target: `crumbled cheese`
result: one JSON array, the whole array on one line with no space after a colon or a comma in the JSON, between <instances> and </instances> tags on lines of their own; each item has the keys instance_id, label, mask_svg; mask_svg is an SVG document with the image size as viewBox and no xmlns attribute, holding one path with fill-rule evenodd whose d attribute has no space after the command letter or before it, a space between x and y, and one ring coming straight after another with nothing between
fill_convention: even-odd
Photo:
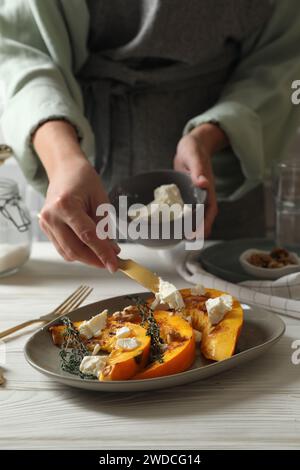
<instances>
[{"instance_id":1,"label":"crumbled cheese","mask_svg":"<svg viewBox=\"0 0 300 470\"><path fill-rule=\"evenodd\" d=\"M205 303L209 319L211 324L213 325L217 324L223 319L224 315L232 309L233 300L231 295L224 294L218 297L208 299Z\"/></svg>"},{"instance_id":2,"label":"crumbled cheese","mask_svg":"<svg viewBox=\"0 0 300 470\"><path fill-rule=\"evenodd\" d=\"M133 350L140 346L140 342L134 337L129 337L131 338L118 338L116 342L116 347L127 351Z\"/></svg>"},{"instance_id":3,"label":"crumbled cheese","mask_svg":"<svg viewBox=\"0 0 300 470\"><path fill-rule=\"evenodd\" d=\"M125 326L122 327L116 330L116 337L119 338L127 338L131 333L131 329L129 327Z\"/></svg>"},{"instance_id":4,"label":"crumbled cheese","mask_svg":"<svg viewBox=\"0 0 300 470\"><path fill-rule=\"evenodd\" d=\"M155 299L150 308L155 308L161 303L168 304L170 308L177 310L181 310L184 306L184 302L180 292L176 288L173 284L170 283L159 278L159 290L155 295Z\"/></svg>"},{"instance_id":5,"label":"crumbled cheese","mask_svg":"<svg viewBox=\"0 0 300 470\"><path fill-rule=\"evenodd\" d=\"M174 204L180 204L182 208L184 204L182 198L180 191L177 185L175 184L167 184L157 187L154 191L154 202L158 204L162 203L163 204L167 204L170 206Z\"/></svg>"},{"instance_id":6,"label":"crumbled cheese","mask_svg":"<svg viewBox=\"0 0 300 470\"><path fill-rule=\"evenodd\" d=\"M194 286L190 289L192 295L205 295L206 291L203 285L202 284L198 284Z\"/></svg>"},{"instance_id":7,"label":"crumbled cheese","mask_svg":"<svg viewBox=\"0 0 300 470\"><path fill-rule=\"evenodd\" d=\"M170 207L176 204L179 212L172 211L170 215L171 220L176 216L180 217L184 214L188 214L191 210L190 206L185 206L179 189L176 184L166 184L158 187L154 190L154 200L146 206L142 206L138 209L133 208L129 208L128 213L129 217L133 219L146 219L155 214L161 212L163 207L167 205Z\"/></svg>"},{"instance_id":8,"label":"crumbled cheese","mask_svg":"<svg viewBox=\"0 0 300 470\"><path fill-rule=\"evenodd\" d=\"M99 336L102 330L106 327L107 321L107 316L108 312L109 311L105 310L104 311L93 317L89 320L82 323L79 328L79 333L89 339L95 336Z\"/></svg>"},{"instance_id":9,"label":"crumbled cheese","mask_svg":"<svg viewBox=\"0 0 300 470\"><path fill-rule=\"evenodd\" d=\"M232 309L233 305L233 299L231 295L227 294L223 294L221 297L223 302L227 309L227 311L230 311Z\"/></svg>"},{"instance_id":10,"label":"crumbled cheese","mask_svg":"<svg viewBox=\"0 0 300 470\"><path fill-rule=\"evenodd\" d=\"M94 356L96 356L100 350L101 348L99 344L96 344L94 347L92 354Z\"/></svg>"},{"instance_id":11,"label":"crumbled cheese","mask_svg":"<svg viewBox=\"0 0 300 470\"><path fill-rule=\"evenodd\" d=\"M107 356L103 355L99 356L85 356L82 360L79 368L81 372L87 375L91 375L97 377L98 379L100 375L103 370L106 366L107 360Z\"/></svg>"},{"instance_id":12,"label":"crumbled cheese","mask_svg":"<svg viewBox=\"0 0 300 470\"><path fill-rule=\"evenodd\" d=\"M193 329L196 343L200 343L202 338L202 333L199 331L195 329L194 330Z\"/></svg>"}]
</instances>

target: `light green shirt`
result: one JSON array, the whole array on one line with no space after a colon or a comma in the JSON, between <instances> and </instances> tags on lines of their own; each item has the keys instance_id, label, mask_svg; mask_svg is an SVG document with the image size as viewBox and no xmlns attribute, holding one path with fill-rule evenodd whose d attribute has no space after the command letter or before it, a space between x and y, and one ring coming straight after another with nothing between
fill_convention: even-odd
<instances>
[{"instance_id":1,"label":"light green shirt","mask_svg":"<svg viewBox=\"0 0 300 470\"><path fill-rule=\"evenodd\" d=\"M31 143L31 135L43 121L54 118L64 118L76 125L83 150L89 159L94 162L94 137L90 124L84 116L84 106L81 91L74 74L79 71L88 56L87 43L89 28L89 14L85 0L0 0L0 82L3 92L5 108L1 121L6 143L11 146L27 178L39 191L46 192L47 178ZM246 181L231 198L236 198L263 180L273 160L282 158L291 137L300 121L300 108L291 103L291 83L300 76L300 64L298 51L300 42L300 6L298 0L275 0L272 15L263 32L247 39L242 45L242 58L216 104L204 113L196 116L187 123L183 132L187 132L202 123L213 121L218 122L228 135L233 150L240 160Z\"/></svg>"}]
</instances>

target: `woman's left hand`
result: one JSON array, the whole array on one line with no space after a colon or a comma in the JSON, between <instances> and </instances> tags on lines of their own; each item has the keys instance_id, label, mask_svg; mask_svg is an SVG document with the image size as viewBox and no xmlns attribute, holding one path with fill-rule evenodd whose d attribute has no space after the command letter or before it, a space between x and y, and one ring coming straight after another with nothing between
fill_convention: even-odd
<instances>
[{"instance_id":1,"label":"woman's left hand","mask_svg":"<svg viewBox=\"0 0 300 470\"><path fill-rule=\"evenodd\" d=\"M174 162L174 166L175 170L189 173L194 185L207 190L207 199L205 204L204 235L207 239L211 231L212 226L218 211L217 200L215 188L214 176L211 161L214 153L227 145L228 141L226 134L216 125L212 124L204 124L192 130L189 134L182 137L178 144Z\"/></svg>"}]
</instances>

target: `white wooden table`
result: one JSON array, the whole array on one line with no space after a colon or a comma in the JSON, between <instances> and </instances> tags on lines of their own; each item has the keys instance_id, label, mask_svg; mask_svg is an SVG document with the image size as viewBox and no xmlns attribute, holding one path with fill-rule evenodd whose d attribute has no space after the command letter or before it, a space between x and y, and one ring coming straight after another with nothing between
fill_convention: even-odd
<instances>
[{"instance_id":1,"label":"white wooden table","mask_svg":"<svg viewBox=\"0 0 300 470\"><path fill-rule=\"evenodd\" d=\"M30 334L30 330L6 341L7 359L5 367L6 385L0 387L0 448L49 448L87 449L144 448L195 449L282 448L289 449L300 448L300 367L291 363L291 341L300 338L300 321L285 318L287 329L285 337L263 357L249 364L205 381L177 388L149 393L123 394L96 394L65 387L48 379L31 368L23 358L23 347ZM32 259L18 274L0 281L0 330L47 311L59 303L80 284L85 283L94 287L94 291L87 301L91 302L119 294L143 290L119 274L112 276L106 272L75 264L68 264L61 260L49 243L34 244ZM122 256L130 256L145 264L179 287L187 285L160 257L158 252L135 246L128 245L122 247Z\"/></svg>"}]
</instances>

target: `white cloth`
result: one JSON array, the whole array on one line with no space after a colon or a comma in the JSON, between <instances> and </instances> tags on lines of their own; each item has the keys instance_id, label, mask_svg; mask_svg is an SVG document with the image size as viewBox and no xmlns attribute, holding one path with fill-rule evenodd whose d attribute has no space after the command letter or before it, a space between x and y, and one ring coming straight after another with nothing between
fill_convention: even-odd
<instances>
[{"instance_id":1,"label":"white cloth","mask_svg":"<svg viewBox=\"0 0 300 470\"><path fill-rule=\"evenodd\" d=\"M199 252L185 252L185 254L177 252L177 262L173 264L175 265L179 275L192 284L202 283L206 288L213 288L230 293L242 303L252 304L283 315L290 316L300 320L300 273L294 273L283 277L275 281L258 280L252 281L246 281L239 284L235 284L228 282L213 275L204 270L199 262ZM172 250L173 258L176 253Z\"/></svg>"}]
</instances>

